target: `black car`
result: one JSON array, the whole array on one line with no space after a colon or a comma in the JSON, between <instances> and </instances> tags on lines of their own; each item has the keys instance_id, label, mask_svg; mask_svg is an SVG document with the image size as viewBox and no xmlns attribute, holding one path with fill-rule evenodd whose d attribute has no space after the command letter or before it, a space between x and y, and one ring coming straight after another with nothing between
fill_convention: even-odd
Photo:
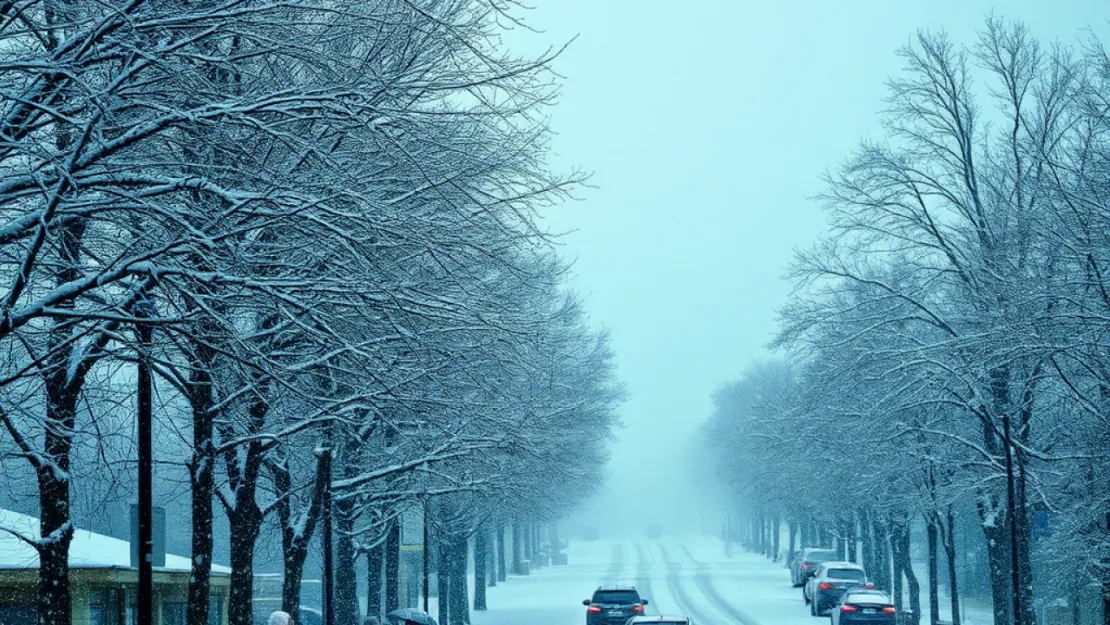
<instances>
[{"instance_id":1,"label":"black car","mask_svg":"<svg viewBox=\"0 0 1110 625\"><path fill-rule=\"evenodd\" d=\"M856 587L849 589L842 597L831 613L831 625L852 625L856 624L879 625L895 625L897 616L895 607L889 596L883 591Z\"/></svg>"},{"instance_id":2,"label":"black car","mask_svg":"<svg viewBox=\"0 0 1110 625\"><path fill-rule=\"evenodd\" d=\"M824 548L811 548L803 549L796 557L791 568L792 580L794 587L804 586L806 582L816 571L818 566L825 562L837 560L839 556L835 550Z\"/></svg>"},{"instance_id":3,"label":"black car","mask_svg":"<svg viewBox=\"0 0 1110 625\"><path fill-rule=\"evenodd\" d=\"M583 601L583 605L588 606L586 625L624 625L630 618L644 614L644 607L648 604L648 600L642 598L633 586L602 586L595 591L591 599Z\"/></svg>"}]
</instances>

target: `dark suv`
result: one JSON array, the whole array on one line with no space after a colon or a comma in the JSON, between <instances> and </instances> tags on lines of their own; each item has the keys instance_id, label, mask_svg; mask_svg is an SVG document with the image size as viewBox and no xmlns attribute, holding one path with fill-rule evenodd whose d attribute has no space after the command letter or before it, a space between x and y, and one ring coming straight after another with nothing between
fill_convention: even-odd
<instances>
[{"instance_id":1,"label":"dark suv","mask_svg":"<svg viewBox=\"0 0 1110 625\"><path fill-rule=\"evenodd\" d=\"M630 618L644 614L644 606L648 605L648 600L641 598L637 590L631 586L602 586L595 591L591 599L583 601L583 605L588 606L586 625L624 625Z\"/></svg>"},{"instance_id":2,"label":"dark suv","mask_svg":"<svg viewBox=\"0 0 1110 625\"><path fill-rule=\"evenodd\" d=\"M838 554L835 550L824 548L804 548L792 563L791 570L792 582L794 587L800 587L805 585L807 580L816 572L818 566L824 562L838 560Z\"/></svg>"}]
</instances>

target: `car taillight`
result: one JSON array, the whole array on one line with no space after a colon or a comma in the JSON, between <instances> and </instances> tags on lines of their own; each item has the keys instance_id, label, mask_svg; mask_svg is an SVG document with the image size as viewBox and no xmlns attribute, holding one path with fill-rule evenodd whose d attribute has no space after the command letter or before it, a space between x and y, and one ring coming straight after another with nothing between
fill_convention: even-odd
<instances>
[{"instance_id":1,"label":"car taillight","mask_svg":"<svg viewBox=\"0 0 1110 625\"><path fill-rule=\"evenodd\" d=\"M896 610L894 606L887 606L883 608L884 613L889 614L895 614Z\"/></svg>"},{"instance_id":2,"label":"car taillight","mask_svg":"<svg viewBox=\"0 0 1110 625\"><path fill-rule=\"evenodd\" d=\"M828 590L832 588L832 585L828 583L821 583L818 587L822 590Z\"/></svg>"},{"instance_id":3,"label":"car taillight","mask_svg":"<svg viewBox=\"0 0 1110 625\"><path fill-rule=\"evenodd\" d=\"M643 613L645 609L643 605L641 604L638 604L634 605L633 610L636 612Z\"/></svg>"},{"instance_id":4,"label":"car taillight","mask_svg":"<svg viewBox=\"0 0 1110 625\"><path fill-rule=\"evenodd\" d=\"M807 563L803 563L802 566L803 569L811 569L815 566L814 565Z\"/></svg>"},{"instance_id":5,"label":"car taillight","mask_svg":"<svg viewBox=\"0 0 1110 625\"><path fill-rule=\"evenodd\" d=\"M599 613L601 612L601 608L597 606L589 606L588 611L590 613L595 613L593 614Z\"/></svg>"},{"instance_id":6,"label":"car taillight","mask_svg":"<svg viewBox=\"0 0 1110 625\"><path fill-rule=\"evenodd\" d=\"M850 605L845 604L841 607L841 611L844 612L856 612L857 610L856 608Z\"/></svg>"}]
</instances>

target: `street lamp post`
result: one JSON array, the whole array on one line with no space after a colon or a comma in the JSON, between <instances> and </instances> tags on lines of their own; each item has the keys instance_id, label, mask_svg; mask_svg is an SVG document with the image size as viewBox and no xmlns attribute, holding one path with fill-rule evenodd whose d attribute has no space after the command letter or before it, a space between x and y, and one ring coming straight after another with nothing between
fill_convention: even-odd
<instances>
[{"instance_id":1,"label":"street lamp post","mask_svg":"<svg viewBox=\"0 0 1110 625\"><path fill-rule=\"evenodd\" d=\"M152 397L153 387L150 355L153 331L152 325L145 320L153 318L157 313L155 303L143 293L132 309L133 316L140 320L136 322L140 350L137 368L137 420L138 450L138 585L137 600L138 620L142 623L154 623L153 594L153 518Z\"/></svg>"},{"instance_id":2,"label":"street lamp post","mask_svg":"<svg viewBox=\"0 0 1110 625\"><path fill-rule=\"evenodd\" d=\"M422 589L423 609L425 613L429 613L429 599L430 595L429 582L430 577L429 572L429 565L430 561L429 552L429 533L428 510L428 503L425 497L423 504L423 540L422 563L422 574L423 578Z\"/></svg>"},{"instance_id":3,"label":"street lamp post","mask_svg":"<svg viewBox=\"0 0 1110 625\"><path fill-rule=\"evenodd\" d=\"M333 547L332 492L331 484L332 478L331 462L332 458L330 447L324 447L321 451L321 470L325 476L322 495L323 549L323 573L322 596L323 619L324 625L334 625L335 620L333 600L334 596L333 587L334 582Z\"/></svg>"},{"instance_id":4,"label":"street lamp post","mask_svg":"<svg viewBox=\"0 0 1110 625\"><path fill-rule=\"evenodd\" d=\"M1021 576L1019 570L1018 526L1013 458L1010 417L1009 411L1002 414L1003 422L1003 432L1005 448L1005 463L1007 483L1007 510L1010 539L1011 571L1011 579L1013 595L1013 608L1012 621L1014 625L1024 625L1025 620L1023 610L1024 606L1023 595L1024 590L1021 586Z\"/></svg>"}]
</instances>

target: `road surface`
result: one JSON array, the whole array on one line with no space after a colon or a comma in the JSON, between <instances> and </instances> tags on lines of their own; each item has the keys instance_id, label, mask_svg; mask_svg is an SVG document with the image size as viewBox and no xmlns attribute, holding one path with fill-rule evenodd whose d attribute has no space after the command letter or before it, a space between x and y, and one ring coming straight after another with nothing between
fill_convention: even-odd
<instances>
[{"instance_id":1,"label":"road surface","mask_svg":"<svg viewBox=\"0 0 1110 625\"><path fill-rule=\"evenodd\" d=\"M564 567L549 567L537 570L531 576L511 576L507 582L489 590L489 611L472 612L472 625L585 625L585 609L581 604L600 583L632 583L649 601L648 614L688 615L699 625L723 623L743 625L805 625L824 624L828 620L811 618L802 601L800 589L791 588L788 573L781 563L771 563L765 558L736 549L732 558L726 558L721 541L709 538L694 538L687 540L600 541L572 543L568 550L569 564Z\"/></svg>"}]
</instances>

